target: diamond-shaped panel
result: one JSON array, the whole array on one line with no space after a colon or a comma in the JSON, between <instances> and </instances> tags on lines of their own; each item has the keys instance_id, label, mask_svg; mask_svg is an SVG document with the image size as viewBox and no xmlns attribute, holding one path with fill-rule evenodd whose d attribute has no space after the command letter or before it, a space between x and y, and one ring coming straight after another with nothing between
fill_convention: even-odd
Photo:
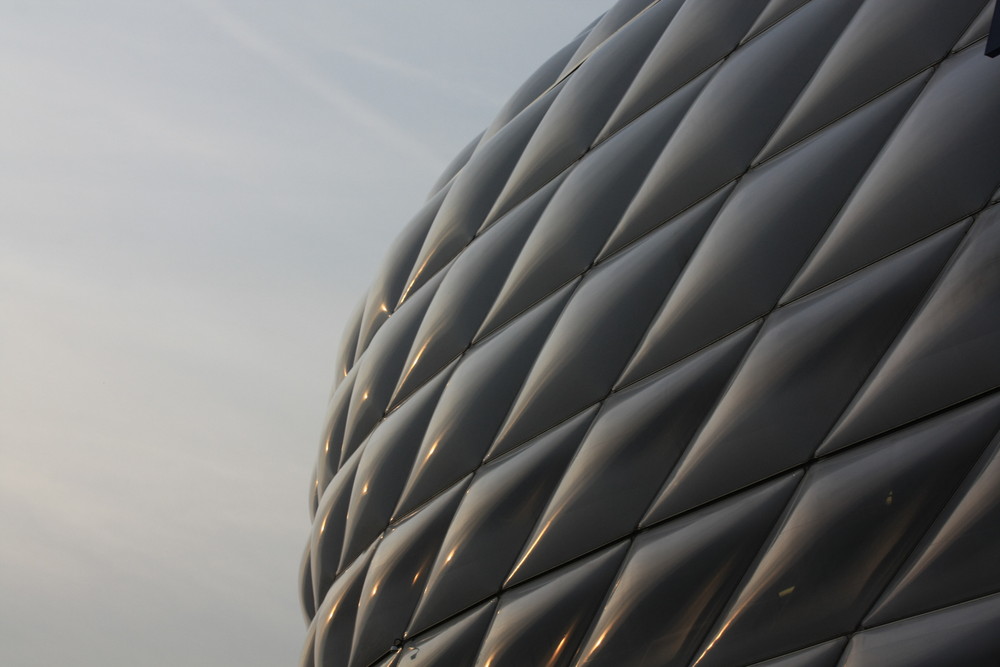
<instances>
[{"instance_id":1,"label":"diamond-shaped panel","mask_svg":"<svg viewBox=\"0 0 1000 667\"><path fill-rule=\"evenodd\" d=\"M445 171L385 259L345 331L310 499L313 524L299 577L308 626L302 666L767 665L774 667L1000 663L998 580L1000 437L1000 63L983 55L994 2L967 0L623 0L543 65Z\"/></svg>"}]
</instances>

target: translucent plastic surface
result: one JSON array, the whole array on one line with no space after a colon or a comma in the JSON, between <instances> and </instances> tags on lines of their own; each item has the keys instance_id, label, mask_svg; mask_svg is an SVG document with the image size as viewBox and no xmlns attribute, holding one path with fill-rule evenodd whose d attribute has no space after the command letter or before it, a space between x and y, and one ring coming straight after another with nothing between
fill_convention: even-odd
<instances>
[{"instance_id":1,"label":"translucent plastic surface","mask_svg":"<svg viewBox=\"0 0 1000 667\"><path fill-rule=\"evenodd\" d=\"M697 428L716 400L756 333L755 328L750 328L650 379L613 395L604 404L594 424L564 476L511 576L511 581L520 581L630 534L636 526Z\"/></svg>"},{"instance_id":2,"label":"translucent plastic surface","mask_svg":"<svg viewBox=\"0 0 1000 667\"><path fill-rule=\"evenodd\" d=\"M955 490L983 449L983 440L954 433L940 424L928 424L880 440L812 467L762 557L705 642L695 663L702 667L729 665L768 657L829 639L854 630L897 568Z\"/></svg>"},{"instance_id":3,"label":"translucent plastic surface","mask_svg":"<svg viewBox=\"0 0 1000 667\"><path fill-rule=\"evenodd\" d=\"M678 467L651 512L651 520L670 516L807 461L928 289L958 241L960 229L953 229L775 313L767 319L758 339L723 398Z\"/></svg>"}]
</instances>

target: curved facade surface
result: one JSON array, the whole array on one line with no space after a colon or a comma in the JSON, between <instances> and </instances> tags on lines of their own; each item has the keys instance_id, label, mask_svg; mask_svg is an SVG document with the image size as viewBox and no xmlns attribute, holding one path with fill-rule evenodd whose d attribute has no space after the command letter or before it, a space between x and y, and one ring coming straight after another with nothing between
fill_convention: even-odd
<instances>
[{"instance_id":1,"label":"curved facade surface","mask_svg":"<svg viewBox=\"0 0 1000 667\"><path fill-rule=\"evenodd\" d=\"M310 624L303 666L768 665L778 666L996 665L1000 649L1000 204L1000 62L983 56L994 4L976 0L623 0L532 75L485 131L454 162L393 247L347 330L314 485L314 523L302 568L302 595Z\"/></svg>"}]
</instances>

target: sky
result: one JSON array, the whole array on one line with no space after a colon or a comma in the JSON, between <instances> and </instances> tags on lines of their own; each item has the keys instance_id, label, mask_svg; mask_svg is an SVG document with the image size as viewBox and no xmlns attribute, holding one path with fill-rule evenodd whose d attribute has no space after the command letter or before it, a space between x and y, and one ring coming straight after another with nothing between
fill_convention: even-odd
<instances>
[{"instance_id":1,"label":"sky","mask_svg":"<svg viewBox=\"0 0 1000 667\"><path fill-rule=\"evenodd\" d=\"M612 4L612 0L367 2L324 0L0 0L0 528L0 665L266 666L296 664L306 630L297 594L298 566L308 532L307 496L341 331L391 240L418 208L444 166L493 116L530 72Z\"/></svg>"}]
</instances>

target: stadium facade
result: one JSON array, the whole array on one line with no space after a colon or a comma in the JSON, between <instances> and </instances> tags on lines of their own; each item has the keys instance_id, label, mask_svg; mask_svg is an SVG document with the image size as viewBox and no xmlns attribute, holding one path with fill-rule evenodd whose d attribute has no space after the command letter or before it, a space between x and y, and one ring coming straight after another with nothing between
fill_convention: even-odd
<instances>
[{"instance_id":1,"label":"stadium facade","mask_svg":"<svg viewBox=\"0 0 1000 667\"><path fill-rule=\"evenodd\" d=\"M981 0L622 0L538 70L452 164L392 248L345 333L313 489L313 527L302 566L301 593L310 628L301 665L363 667L768 665L772 666L1000 665L1000 61L984 57L995 6Z\"/></svg>"}]
</instances>

